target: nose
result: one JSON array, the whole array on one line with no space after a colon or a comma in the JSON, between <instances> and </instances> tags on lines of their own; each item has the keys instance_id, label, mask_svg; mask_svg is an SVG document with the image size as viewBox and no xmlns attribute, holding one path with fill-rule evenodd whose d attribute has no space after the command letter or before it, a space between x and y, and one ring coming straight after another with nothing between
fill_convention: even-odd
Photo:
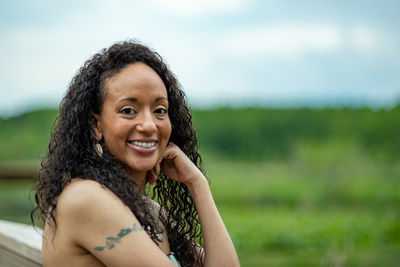
<instances>
[{"instance_id":1,"label":"nose","mask_svg":"<svg viewBox=\"0 0 400 267\"><path fill-rule=\"evenodd\" d=\"M156 129L157 127L151 112L148 110L146 110L141 113L138 119L139 119L137 127L137 130L146 133L153 133Z\"/></svg>"}]
</instances>

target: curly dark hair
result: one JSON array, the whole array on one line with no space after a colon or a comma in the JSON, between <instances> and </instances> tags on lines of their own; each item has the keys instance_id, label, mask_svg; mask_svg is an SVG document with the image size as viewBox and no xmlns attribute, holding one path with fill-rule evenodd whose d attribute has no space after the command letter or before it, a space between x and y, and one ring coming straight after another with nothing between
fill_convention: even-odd
<instances>
[{"instance_id":1,"label":"curly dark hair","mask_svg":"<svg viewBox=\"0 0 400 267\"><path fill-rule=\"evenodd\" d=\"M169 140L177 145L190 159L201 170L201 158L197 150L197 139L192 123L192 118L185 100L185 96L176 78L163 61L160 55L136 41L125 41L114 44L107 49L103 49L88 60L79 70L71 82L68 90L60 105L59 114L52 132L47 155L42 161L35 190L35 198L37 205L31 215L33 221L36 214L43 222L48 218L52 221L55 229L57 225L54 215L54 211L57 204L56 200L64 188L72 179L77 177L96 181L106 187L119 197L130 209L144 226L150 226L151 236L155 236L160 230L156 223L161 220L166 229L170 246L183 266L203 265L195 240L202 242L202 236L197 212L192 198L186 186L167 177L161 172L156 183L151 191L151 198L156 199L162 207L158 214L154 214L154 207L147 198L143 198L143 191L131 176L127 175L127 166L118 160L105 149L103 157L99 157L93 149L97 141L93 130L94 114L100 114L106 91L104 87L105 80L119 72L129 64L140 62L144 63L153 69L161 78L166 86L169 104L169 115L172 127L172 132Z\"/></svg>"}]
</instances>

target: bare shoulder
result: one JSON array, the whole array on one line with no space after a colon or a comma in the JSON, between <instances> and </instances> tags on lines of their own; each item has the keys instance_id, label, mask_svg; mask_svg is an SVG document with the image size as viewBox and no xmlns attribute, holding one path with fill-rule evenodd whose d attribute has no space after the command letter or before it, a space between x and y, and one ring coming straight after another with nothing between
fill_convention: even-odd
<instances>
[{"instance_id":1,"label":"bare shoulder","mask_svg":"<svg viewBox=\"0 0 400 267\"><path fill-rule=\"evenodd\" d=\"M65 187L59 197L59 201L68 201L80 203L83 199L85 201L92 199L92 197L116 197L111 191L104 186L97 182L93 180L81 179L75 179Z\"/></svg>"},{"instance_id":2,"label":"bare shoulder","mask_svg":"<svg viewBox=\"0 0 400 267\"><path fill-rule=\"evenodd\" d=\"M67 184L60 195L59 200L61 201L65 199L71 201L72 201L76 198L80 198L77 200L83 200L87 198L91 199L90 198L97 195L97 194L104 195L105 195L108 190L111 193L106 187L95 181L94 180L82 179L76 178L78 179L74 179L68 184Z\"/></svg>"},{"instance_id":3,"label":"bare shoulder","mask_svg":"<svg viewBox=\"0 0 400 267\"><path fill-rule=\"evenodd\" d=\"M152 241L144 230L136 217L126 205L114 194L108 189L95 181L85 180L75 180L64 188L57 205L57 224L61 226L64 234L76 247L83 248L107 266L174 266L168 258L158 246Z\"/></svg>"},{"instance_id":4,"label":"bare shoulder","mask_svg":"<svg viewBox=\"0 0 400 267\"><path fill-rule=\"evenodd\" d=\"M130 226L134 224L139 227L140 225L136 217L126 205L113 193L108 188L93 180L75 179L65 187L60 195L57 203L56 212L57 223L63 230L64 235L68 237L72 242L79 246L84 247L89 250L97 245L102 243L107 235L111 236L116 234L122 229Z\"/></svg>"},{"instance_id":5,"label":"bare shoulder","mask_svg":"<svg viewBox=\"0 0 400 267\"><path fill-rule=\"evenodd\" d=\"M112 192L109 189L97 182L92 180L76 179L66 186L58 198L57 207L57 212L61 219L69 221L74 220L85 221L91 220L89 221L101 220L108 216L118 216L122 213L134 216L130 211L128 207Z\"/></svg>"}]
</instances>

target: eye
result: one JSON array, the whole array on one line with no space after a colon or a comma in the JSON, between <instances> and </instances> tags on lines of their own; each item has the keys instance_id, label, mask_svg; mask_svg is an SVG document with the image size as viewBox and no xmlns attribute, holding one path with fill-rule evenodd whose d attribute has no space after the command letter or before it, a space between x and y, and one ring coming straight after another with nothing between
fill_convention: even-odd
<instances>
[{"instance_id":1,"label":"eye","mask_svg":"<svg viewBox=\"0 0 400 267\"><path fill-rule=\"evenodd\" d=\"M128 108L124 108L119 112L126 115L132 115L136 113L136 111L134 109L130 108L126 107Z\"/></svg>"},{"instance_id":2,"label":"eye","mask_svg":"<svg viewBox=\"0 0 400 267\"><path fill-rule=\"evenodd\" d=\"M155 113L160 114L167 114L168 112L166 108L159 108L155 110Z\"/></svg>"}]
</instances>

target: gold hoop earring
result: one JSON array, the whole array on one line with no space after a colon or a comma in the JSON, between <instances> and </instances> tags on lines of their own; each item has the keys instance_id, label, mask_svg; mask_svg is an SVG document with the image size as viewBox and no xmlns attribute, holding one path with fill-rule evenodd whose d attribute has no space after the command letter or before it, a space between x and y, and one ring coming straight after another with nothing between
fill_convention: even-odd
<instances>
[{"instance_id":1,"label":"gold hoop earring","mask_svg":"<svg viewBox=\"0 0 400 267\"><path fill-rule=\"evenodd\" d=\"M102 157L103 155L103 150L101 145L99 144L101 143L96 143L94 148L95 150L95 151L99 157Z\"/></svg>"}]
</instances>

